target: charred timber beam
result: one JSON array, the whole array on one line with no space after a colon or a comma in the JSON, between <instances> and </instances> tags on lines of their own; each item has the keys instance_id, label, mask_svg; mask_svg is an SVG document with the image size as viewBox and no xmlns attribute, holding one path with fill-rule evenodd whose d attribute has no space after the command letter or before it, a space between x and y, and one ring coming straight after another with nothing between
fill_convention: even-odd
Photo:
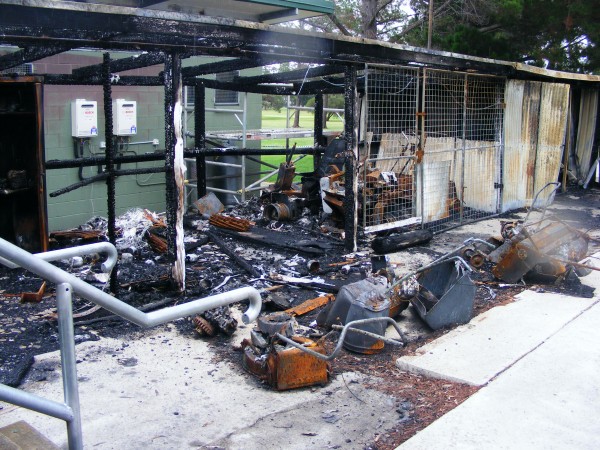
<instances>
[{"instance_id":1,"label":"charred timber beam","mask_svg":"<svg viewBox=\"0 0 600 450\"><path fill-rule=\"evenodd\" d=\"M194 148L187 148L184 153L186 157L194 157L198 155L211 156L221 156L225 155L232 156L244 156L255 155L259 156L268 155L289 155L290 149L265 149L243 148L208 148L204 149ZM322 153L322 149L309 148L297 149L294 151L294 155L313 155Z\"/></svg>"},{"instance_id":2,"label":"charred timber beam","mask_svg":"<svg viewBox=\"0 0 600 450\"><path fill-rule=\"evenodd\" d=\"M312 67L279 73L245 77L235 77L234 82L242 85L266 83L278 83L285 82L308 79L329 75L343 73L345 69L341 66L329 65L328 66Z\"/></svg>"},{"instance_id":3,"label":"charred timber beam","mask_svg":"<svg viewBox=\"0 0 600 450\"><path fill-rule=\"evenodd\" d=\"M108 173L100 173L102 174L95 175L78 182L54 191L49 194L50 197L56 197L72 191L88 185L98 181L102 181L108 178Z\"/></svg>"},{"instance_id":4,"label":"charred timber beam","mask_svg":"<svg viewBox=\"0 0 600 450\"><path fill-rule=\"evenodd\" d=\"M261 275L258 270L254 268L251 264L241 257L234 251L222 240L212 231L207 231L206 234L214 244L218 246L221 251L231 258L243 269L249 274L255 277L260 278Z\"/></svg>"},{"instance_id":5,"label":"charred timber beam","mask_svg":"<svg viewBox=\"0 0 600 450\"><path fill-rule=\"evenodd\" d=\"M45 165L46 169L58 169L86 167L106 164L106 156L98 156L96 157L90 157L67 160L52 160L46 161ZM127 155L117 156L113 159L115 164L120 164L155 161L163 161L165 157L165 152L154 152L137 155Z\"/></svg>"},{"instance_id":6,"label":"charred timber beam","mask_svg":"<svg viewBox=\"0 0 600 450\"><path fill-rule=\"evenodd\" d=\"M98 181L102 181L108 178L109 174L105 172L98 174L90 177L57 190L49 194L50 197L56 197L88 185ZM161 173L165 171L165 167L151 167L153 168L131 169L125 169L112 171L114 176L121 176L145 174Z\"/></svg>"},{"instance_id":7,"label":"charred timber beam","mask_svg":"<svg viewBox=\"0 0 600 450\"><path fill-rule=\"evenodd\" d=\"M60 74L48 74L44 75L44 84L53 85L102 85L104 82L102 75L79 76ZM164 82L161 77L143 76L111 76L110 81L112 85L125 86L163 86Z\"/></svg>"},{"instance_id":8,"label":"charred timber beam","mask_svg":"<svg viewBox=\"0 0 600 450\"><path fill-rule=\"evenodd\" d=\"M184 85L193 85L196 81L200 81L206 87L212 89L228 90L233 91L272 95L295 95L295 89L287 86L271 86L243 85L233 82L225 82L207 79L202 78L202 79L189 78L184 80Z\"/></svg>"},{"instance_id":9,"label":"charred timber beam","mask_svg":"<svg viewBox=\"0 0 600 450\"><path fill-rule=\"evenodd\" d=\"M324 99L322 93L315 94L314 113L314 148L324 147L326 144L326 140L323 135L324 119ZM318 154L313 158L313 167L315 172L319 166L320 158Z\"/></svg>"},{"instance_id":10,"label":"charred timber beam","mask_svg":"<svg viewBox=\"0 0 600 450\"><path fill-rule=\"evenodd\" d=\"M202 151L206 150L206 122L205 99L205 87L201 82L197 82L195 86L195 94L194 125L195 147ZM196 154L196 172L197 194L198 198L204 197L207 193L206 186L206 156L203 154Z\"/></svg>"},{"instance_id":11,"label":"charred timber beam","mask_svg":"<svg viewBox=\"0 0 600 450\"><path fill-rule=\"evenodd\" d=\"M116 192L115 177L113 173L115 167L114 163L115 151L113 139L112 93L110 78L110 57L109 53L103 53L103 60L102 74L103 78L103 92L105 123L105 133L106 147L105 151L106 159L106 172L108 175L106 179L107 189L107 201L108 237L111 244L116 245ZM110 288L113 293L117 293L118 287L117 278L118 268L116 265L110 277Z\"/></svg>"},{"instance_id":12,"label":"charred timber beam","mask_svg":"<svg viewBox=\"0 0 600 450\"><path fill-rule=\"evenodd\" d=\"M166 54L164 61L164 98L165 120L165 147L166 151L165 164L166 197L167 241L167 254L170 262L174 263L176 256L176 235L175 229L177 201L177 187L175 179L175 142L174 119L174 71L173 66L174 60L171 55Z\"/></svg>"},{"instance_id":13,"label":"charred timber beam","mask_svg":"<svg viewBox=\"0 0 600 450\"><path fill-rule=\"evenodd\" d=\"M111 60L110 69L113 73L140 68L161 64L164 62L164 55L161 53L147 53L112 61ZM75 69L72 72L73 76L78 77L96 76L101 69L102 65L92 65Z\"/></svg>"},{"instance_id":14,"label":"charred timber beam","mask_svg":"<svg viewBox=\"0 0 600 450\"><path fill-rule=\"evenodd\" d=\"M35 46L22 49L6 55L0 56L0 70L5 70L23 64L39 60L43 58L51 56L70 50L72 46L54 45L49 45L47 46L39 47Z\"/></svg>"},{"instance_id":15,"label":"charred timber beam","mask_svg":"<svg viewBox=\"0 0 600 450\"><path fill-rule=\"evenodd\" d=\"M105 49L124 48L153 51L186 51L202 48L219 50L221 55L239 56L245 51L294 58L308 58L312 61L373 62L399 64L414 63L439 66L460 70L472 70L498 74L511 74L515 70L511 64L437 51L397 46L345 37L336 38L268 27L261 25L250 27L229 19L219 19L179 13L69 2L59 2L6 3L0 5L0 26L2 30L0 42L12 44L30 39L36 39L45 44L67 43L77 39L78 46Z\"/></svg>"},{"instance_id":16,"label":"charred timber beam","mask_svg":"<svg viewBox=\"0 0 600 450\"><path fill-rule=\"evenodd\" d=\"M208 63L190 67L186 67L182 69L182 74L184 78L198 76L220 73L259 67L276 63L289 62L290 58L260 55L257 54L252 57L230 59L228 60Z\"/></svg>"},{"instance_id":17,"label":"charred timber beam","mask_svg":"<svg viewBox=\"0 0 600 450\"><path fill-rule=\"evenodd\" d=\"M356 251L357 216L357 178L355 172L355 164L358 158L358 139L357 124L355 120L355 116L357 95L356 85L357 79L357 72L355 66L347 65L345 74L344 102L345 102L344 138L346 142L345 150L345 194L344 199L345 249L348 251Z\"/></svg>"}]
</instances>

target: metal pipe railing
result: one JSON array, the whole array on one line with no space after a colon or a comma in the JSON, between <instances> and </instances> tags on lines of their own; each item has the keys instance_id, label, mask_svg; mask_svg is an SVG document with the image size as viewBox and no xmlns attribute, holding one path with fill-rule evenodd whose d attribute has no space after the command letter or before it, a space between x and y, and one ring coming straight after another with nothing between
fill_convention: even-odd
<instances>
[{"instance_id":1,"label":"metal pipe railing","mask_svg":"<svg viewBox=\"0 0 600 450\"><path fill-rule=\"evenodd\" d=\"M117 299L80 279L21 249L12 243L0 238L0 257L13 262L22 267L55 284L68 283L72 286L75 293L100 306L142 327L150 327L193 314L200 313L220 306L245 300L250 300L250 307L241 318L246 324L254 320L261 311L262 302L259 291L251 287L246 287L167 308L149 313L145 313L128 304Z\"/></svg>"},{"instance_id":2,"label":"metal pipe railing","mask_svg":"<svg viewBox=\"0 0 600 450\"><path fill-rule=\"evenodd\" d=\"M100 254L106 254L106 261L101 266L102 271L106 273L110 273L117 262L118 258L118 253L114 245L109 242L100 242L80 246L67 248L34 254L33 256L37 257L45 261L54 261L69 258L76 256L81 256L99 253ZM11 261L0 256L0 264L12 269L19 267L19 265L14 263Z\"/></svg>"},{"instance_id":3,"label":"metal pipe railing","mask_svg":"<svg viewBox=\"0 0 600 450\"><path fill-rule=\"evenodd\" d=\"M331 361L337 356L341 349L347 333L353 332L369 336L393 345L404 346L407 340L406 337L395 320L389 317L375 317L373 318L361 319L349 322L341 328L341 333L334 351L329 355L322 354L304 346L304 345L296 342L280 333L275 333L276 337L287 344L292 346L312 356L325 361ZM386 322L392 325L401 337L402 341L396 340L357 328L358 326L372 324L379 322Z\"/></svg>"},{"instance_id":4,"label":"metal pipe railing","mask_svg":"<svg viewBox=\"0 0 600 450\"><path fill-rule=\"evenodd\" d=\"M42 259L41 254L33 255L0 237L0 263L11 266L22 267L49 281L56 283L59 336L64 395L64 403L59 403L7 386L0 384L0 400L4 401L64 420L67 424L69 449L80 450L83 446L77 377L72 306L72 296L75 292L82 297L142 327L150 327L240 301L249 300L249 307L241 318L247 324L256 319L261 311L262 301L259 291L252 287L246 287L152 312L145 313L113 297ZM103 245L103 250L109 254L107 261L116 261L116 249L110 244L115 253ZM76 247L61 253L57 250L53 255L62 255L55 259L65 258L65 254L78 255ZM99 246L93 244L84 247L86 251L93 247L97 253Z\"/></svg>"}]
</instances>

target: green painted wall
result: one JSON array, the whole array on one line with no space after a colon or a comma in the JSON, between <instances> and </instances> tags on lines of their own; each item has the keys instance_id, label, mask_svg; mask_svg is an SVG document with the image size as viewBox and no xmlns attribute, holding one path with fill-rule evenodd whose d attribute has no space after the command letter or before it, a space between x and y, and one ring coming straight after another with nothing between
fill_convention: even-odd
<instances>
[{"instance_id":1,"label":"green painted wall","mask_svg":"<svg viewBox=\"0 0 600 450\"><path fill-rule=\"evenodd\" d=\"M44 120L46 160L55 159L69 159L74 157L74 139L71 135L71 101L79 98L98 101L99 123L99 135L90 139L90 145L86 145L84 156L104 153L100 143L105 141L103 91L101 86L55 86L45 85L44 90ZM164 148L164 93L162 87L134 87L112 86L112 99L122 98L137 101L137 134L129 138L130 142L125 154L145 153ZM107 217L106 183L102 181L56 197L47 196L49 231L75 227L98 215ZM118 215L134 207L146 208L152 211L161 212L165 210L165 192L164 173L150 175L124 176L118 178L116 184L117 199L116 204ZM101 62L101 54L89 52L71 52L39 61L34 69L36 73L70 73L73 68ZM78 169L47 170L46 183L48 194L59 189L79 181ZM242 129L233 115L228 114L208 113L207 118L207 129ZM261 95L248 95L248 128L260 128ZM131 71L122 74L141 75L156 75L163 66L154 67ZM184 61L184 66L212 62L214 58L194 58L194 61ZM122 165L123 169L156 165L163 166L162 162ZM207 89L206 108L214 107L214 92ZM96 167L84 168L84 176L90 176L98 172ZM150 143L132 145L136 142L152 141L154 139L160 140L157 148ZM189 114L188 129L193 132L193 114ZM260 73L260 68L242 72L252 74ZM116 54L112 57L124 57L128 54ZM193 147L193 139L186 144ZM230 108L241 109L233 104Z\"/></svg>"}]
</instances>

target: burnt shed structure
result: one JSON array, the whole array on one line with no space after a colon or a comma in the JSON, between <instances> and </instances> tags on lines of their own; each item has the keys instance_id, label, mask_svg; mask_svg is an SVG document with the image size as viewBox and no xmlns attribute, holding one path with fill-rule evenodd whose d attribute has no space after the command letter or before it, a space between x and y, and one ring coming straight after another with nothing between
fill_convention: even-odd
<instances>
[{"instance_id":1,"label":"burnt shed structure","mask_svg":"<svg viewBox=\"0 0 600 450\"><path fill-rule=\"evenodd\" d=\"M42 102L44 86L103 86L106 149L103 154L66 160L45 159L42 139L37 138L36 211L44 211L44 175L57 169L104 166L97 174L53 192L54 196L99 181L106 184L110 241L115 239L116 178L144 173L165 173L169 253L174 263L174 278L184 287L182 220L185 170L184 158L196 158L198 195L206 193L206 158L215 155L286 154L287 149L207 148L204 108L195 107L192 147L184 148L182 117L183 86L194 86L195 105L204 105L205 89L276 95L313 95L315 99L314 147L302 151L320 157L326 146L322 123L324 94L336 93L345 95L345 123L342 141L345 176L343 202L346 248L355 249L358 229L373 232L395 227L418 224L436 231L510 209L531 205L537 192L549 182L557 181L562 164L565 181L568 174L585 182L598 154L597 112L600 77L555 72L519 64L427 50L350 37L310 33L253 22L188 13L103 4L34 0L0 0L0 44L10 46L0 60L0 70L11 72L11 68L75 50L103 52L103 63L78 68L68 73L36 73L33 79L5 76L3 83L36 83L37 105ZM130 86L164 89L164 150L144 155L128 155L120 152L113 133L112 89ZM234 77L230 82L217 79L212 75L286 62L309 64L309 68L274 74ZM122 170L121 163L160 161L161 165ZM2 149L15 146L9 138L11 130L2 127ZM270 11L262 18L269 23L285 13ZM158 66L156 73L136 75L134 71ZM41 217L35 236L45 233L45 218ZM3 236L13 233L12 225L0 225ZM115 59L113 53L128 51L134 56ZM186 61L199 58L203 62L186 65ZM1 114L15 113L8 105Z\"/></svg>"}]
</instances>

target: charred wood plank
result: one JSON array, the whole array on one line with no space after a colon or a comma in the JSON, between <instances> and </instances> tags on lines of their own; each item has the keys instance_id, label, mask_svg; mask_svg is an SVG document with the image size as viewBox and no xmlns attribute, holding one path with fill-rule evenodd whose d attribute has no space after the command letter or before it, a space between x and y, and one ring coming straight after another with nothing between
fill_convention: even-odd
<instances>
[{"instance_id":1,"label":"charred wood plank","mask_svg":"<svg viewBox=\"0 0 600 450\"><path fill-rule=\"evenodd\" d=\"M252 276L256 277L260 277L261 275L258 270L249 263L244 259L238 255L222 240L212 231L207 231L206 234L214 244L218 246L221 251L231 258L243 269Z\"/></svg>"},{"instance_id":2,"label":"charred wood plank","mask_svg":"<svg viewBox=\"0 0 600 450\"><path fill-rule=\"evenodd\" d=\"M164 55L161 53L155 53L153 52L111 61L110 65L110 69L113 73L140 68L161 64L164 62ZM101 69L103 65L100 64L77 68L72 71L72 75L75 77L84 77L95 76Z\"/></svg>"},{"instance_id":3,"label":"charred wood plank","mask_svg":"<svg viewBox=\"0 0 600 450\"><path fill-rule=\"evenodd\" d=\"M395 234L388 236L375 238L372 243L372 247L375 252L379 254L385 254L398 251L415 246L428 243L433 237L433 233L427 229L423 229L421 230L416 230L399 234Z\"/></svg>"},{"instance_id":4,"label":"charred wood plank","mask_svg":"<svg viewBox=\"0 0 600 450\"><path fill-rule=\"evenodd\" d=\"M344 69L343 66L333 65L325 65L327 66L311 67L279 73L259 75L258 76L238 77L234 78L234 83L241 84L241 85L267 83L277 83L308 79L329 75L343 73Z\"/></svg>"},{"instance_id":5,"label":"charred wood plank","mask_svg":"<svg viewBox=\"0 0 600 450\"><path fill-rule=\"evenodd\" d=\"M58 54L70 50L73 46L63 45L50 45L41 47L35 46L28 47L6 55L0 56L0 70L5 70L23 64L39 60L40 59Z\"/></svg>"}]
</instances>

